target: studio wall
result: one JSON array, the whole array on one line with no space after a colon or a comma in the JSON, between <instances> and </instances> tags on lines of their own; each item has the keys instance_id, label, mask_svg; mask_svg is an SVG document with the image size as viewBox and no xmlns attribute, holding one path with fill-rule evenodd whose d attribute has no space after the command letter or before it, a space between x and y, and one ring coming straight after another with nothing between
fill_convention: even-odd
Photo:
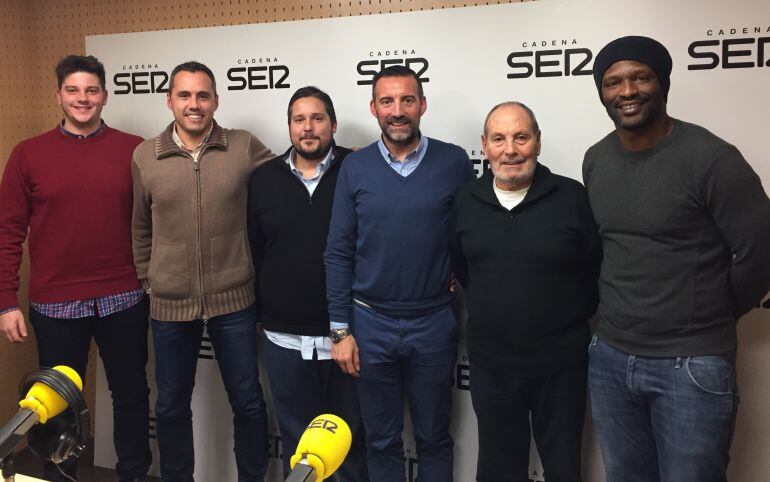
<instances>
[{"instance_id":1,"label":"studio wall","mask_svg":"<svg viewBox=\"0 0 770 482\"><path fill-rule=\"evenodd\" d=\"M54 98L56 83L53 71L56 62L68 54L85 54L85 37L89 35L220 26L349 16L503 3L495 1L472 2L452 0L357 0L353 1L243 0L0 0L0 101L5 114L0 117L0 173L4 170L8 155L18 142L52 128L61 118L61 111ZM34 335L24 344L12 344L3 338L0 342L0 383L6 387L16 387L22 376L37 365ZM10 418L16 409L16 394L14 388L0 392L0 420ZM89 406L94 408L95 360L92 349L85 389ZM29 275L26 254L21 269L22 288L18 294L26 315L26 281ZM109 123L110 103L104 110L104 116Z\"/></svg>"},{"instance_id":2,"label":"studio wall","mask_svg":"<svg viewBox=\"0 0 770 482\"><path fill-rule=\"evenodd\" d=\"M377 138L379 130L368 109L371 76L384 64L409 64L423 80L428 108L421 125L422 133L461 145L475 163L478 173L485 168L479 144L480 125L489 108L502 100L519 99L534 109L544 134L540 161L556 172L579 180L584 150L614 128L598 99L591 72L593 56L611 39L628 34L650 35L664 42L675 61L668 110L675 117L703 125L738 146L769 188L770 170L761 132L770 122L770 92L757 87L767 84L770 47L770 9L760 0L737 0L729 7L686 0L670 6L663 0L647 0L642 7L605 0L581 1L553 0L532 3L213 28L96 36L87 38L87 50L103 60L111 73L112 124L147 137L155 135L172 119L164 103L170 69L192 56L210 66L217 79L219 106L216 116L221 125L251 130L277 153L287 146L285 107L294 88L313 83L328 91L334 100L338 118L337 142L359 148ZM768 423L763 397L755 392L770 384L770 378L755 369L768 364L768 308L754 310L741 321L740 377L743 393L730 480L760 482L770 471L763 454L770 446L770 431L754 428ZM196 476L204 481L227 472L234 478L231 444L229 413L211 346L204 338L200 352L193 405L196 446ZM467 390L473 382L461 336L454 393L455 477L460 482L472 481L477 444L475 422ZM584 449L585 481L602 481L600 458L589 416ZM420 473L408 423L405 438L405 469L410 482ZM273 467L282 449L274 418L270 426ZM543 480L537 462L532 463L531 480ZM633 25L617 21L617 16L633 17ZM107 393L100 389L98 396L108 405ZM109 423L104 411L100 409L101 422ZM109 435L109 425L96 432ZM555 304L561 294L552 293ZM274 470L268 480L277 480Z\"/></svg>"},{"instance_id":3,"label":"studio wall","mask_svg":"<svg viewBox=\"0 0 770 482\"><path fill-rule=\"evenodd\" d=\"M379 1L315 3L300 1L133 1L18 1L2 1L4 9L3 32L0 41L3 62L0 66L0 99L13 116L0 116L0 168L4 168L5 160L13 145L24 138L51 128L60 119L60 111L53 98L55 83L52 71L55 61L69 53L85 53L84 38L89 35L180 29L373 14L508 2L477 2ZM759 482L770 478L770 417L766 408L770 395L770 380L764 368L770 361L770 329L767 324L769 311L765 309L750 313L739 325L740 344L739 373L743 402L740 408L729 479L744 482ZM700 105L691 106L694 117L684 119L709 124L720 115L732 120L733 127L717 133L734 142L746 130L757 132L755 122L768 122L766 113L757 119L748 119L742 116L743 109L751 107L752 93L768 85L770 68L763 72L764 83L751 80L744 84L735 106L727 106L718 98L719 84L706 82L707 89L702 85L677 85L677 90L700 89L707 93L700 98ZM14 346L0 340L0 381L13 388L20 376L35 364L33 342ZM770 161L755 154L753 160L767 189L770 182ZM14 393L0 394L0 415L9 417L14 409ZM560 133L546 128L546 143L558 144ZM590 474L596 474L597 453L593 447L587 461L593 465ZM638 4L627 2L618 7L628 16ZM103 113L108 122L116 114L109 102ZM770 26L770 18L766 14L756 19L758 25ZM685 107L682 97L672 98L673 106L680 109ZM484 26L466 26L485 36ZM92 363L88 382L92 385L96 370ZM286 142L269 143L274 150L284 147ZM219 403L221 392L210 396ZM753 154L767 151L752 147ZM767 104L755 110L767 112ZM587 478L588 482L598 482L600 478ZM764 2L757 0L753 3L759 8ZM589 431L589 446L594 447Z\"/></svg>"}]
</instances>

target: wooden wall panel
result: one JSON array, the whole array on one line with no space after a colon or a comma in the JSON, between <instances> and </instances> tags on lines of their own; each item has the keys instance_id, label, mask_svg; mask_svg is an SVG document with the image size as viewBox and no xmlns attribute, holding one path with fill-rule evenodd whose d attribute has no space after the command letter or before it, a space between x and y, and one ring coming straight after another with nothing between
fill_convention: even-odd
<instances>
[{"instance_id":1,"label":"wooden wall panel","mask_svg":"<svg viewBox=\"0 0 770 482\"><path fill-rule=\"evenodd\" d=\"M0 115L0 171L4 170L7 158L17 142L36 133L39 127L33 110L29 105L37 100L39 93L29 87L34 81L34 30L32 26L29 3L24 0L0 0L0 8L3 13L0 25L0 101L5 114ZM31 333L28 342L17 344L12 344L3 339L0 344L0 423L4 423L18 410L16 389L22 376L37 365L34 337ZM26 293L28 270L25 258L21 271L21 281L22 289L19 294L22 301L26 300Z\"/></svg>"},{"instance_id":2,"label":"wooden wall panel","mask_svg":"<svg viewBox=\"0 0 770 482\"><path fill-rule=\"evenodd\" d=\"M389 13L514 2L500 1L471 2L459 0L351 0L345 1L259 0L0 0L2 11L0 47L0 104L9 115L0 116L0 170L4 169L7 157L14 145L23 139L52 128L61 118L61 112L54 99L56 82L53 70L59 59L71 53L85 54L85 36L101 34L204 27ZM37 364L34 341L16 345L0 339L0 387L16 387L21 376ZM0 420L8 419L16 409L14 390L6 388L0 394ZM85 389L89 406L94 407L95 351L92 349ZM27 267L22 266L22 284L26 287ZM26 305L26 290L21 290L20 299Z\"/></svg>"}]
</instances>

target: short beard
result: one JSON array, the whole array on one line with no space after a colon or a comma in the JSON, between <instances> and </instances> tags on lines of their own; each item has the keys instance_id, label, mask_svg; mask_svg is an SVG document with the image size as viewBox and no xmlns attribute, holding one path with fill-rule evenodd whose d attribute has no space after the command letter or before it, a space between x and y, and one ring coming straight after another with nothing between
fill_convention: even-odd
<instances>
[{"instance_id":1,"label":"short beard","mask_svg":"<svg viewBox=\"0 0 770 482\"><path fill-rule=\"evenodd\" d=\"M417 131L413 130L409 133L404 135L400 135L397 137L392 136L387 130L383 130L383 134L387 140L394 144L403 145L408 145L412 143L417 137Z\"/></svg>"},{"instance_id":2,"label":"short beard","mask_svg":"<svg viewBox=\"0 0 770 482\"><path fill-rule=\"evenodd\" d=\"M503 185L513 190L519 190L528 187L533 181L536 164L534 161L520 174L515 176L504 177L498 174L498 170L494 164L490 162L490 167L495 181L499 181L499 184Z\"/></svg>"},{"instance_id":3,"label":"short beard","mask_svg":"<svg viewBox=\"0 0 770 482\"><path fill-rule=\"evenodd\" d=\"M294 146L296 153L304 159L310 161L314 161L323 160L326 156L331 148L332 144L331 143L325 146L319 144L319 148L309 151L304 149L299 146Z\"/></svg>"},{"instance_id":4,"label":"short beard","mask_svg":"<svg viewBox=\"0 0 770 482\"><path fill-rule=\"evenodd\" d=\"M393 144L404 145L409 145L418 137L419 127L415 125L413 121L409 120L408 123L410 129L408 133L399 134L395 136L388 131L389 124L388 122L393 118L386 118L384 122L381 125L381 129L384 137Z\"/></svg>"}]
</instances>

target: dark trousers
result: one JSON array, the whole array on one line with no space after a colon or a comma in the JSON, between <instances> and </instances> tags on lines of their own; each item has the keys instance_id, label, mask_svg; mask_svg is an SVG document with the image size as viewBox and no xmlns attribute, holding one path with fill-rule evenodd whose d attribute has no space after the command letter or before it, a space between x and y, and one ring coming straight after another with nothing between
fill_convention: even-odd
<instances>
[{"instance_id":1,"label":"dark trousers","mask_svg":"<svg viewBox=\"0 0 770 482\"><path fill-rule=\"evenodd\" d=\"M37 340L39 362L41 366L65 365L75 369L85 381L86 370L91 339L95 340L104 366L113 404L114 430L114 442L118 460L116 469L121 480L128 480L145 476L152 460L149 445L149 415L148 388L145 369L148 355L147 331L148 327L148 301L146 298L133 307L101 318L96 316L74 319L60 319L47 317L30 308L30 322L34 329ZM47 463L44 471L46 479L56 481L65 480L53 464ZM75 462L68 460L62 464L65 471L71 474L75 473Z\"/></svg>"},{"instance_id":2,"label":"dark trousers","mask_svg":"<svg viewBox=\"0 0 770 482\"><path fill-rule=\"evenodd\" d=\"M342 372L333 360L303 360L299 351L278 346L265 337L263 347L264 360L268 373L282 440L284 477L290 473L290 458L295 452L299 439L312 419L321 414L330 413L338 416L348 423L353 435L352 445L344 462L332 479L341 482L368 482L364 433L360 418L360 412L354 379Z\"/></svg>"},{"instance_id":3,"label":"dark trousers","mask_svg":"<svg viewBox=\"0 0 770 482\"><path fill-rule=\"evenodd\" d=\"M351 327L358 343L361 363L358 390L367 443L369 477L374 482L402 482L406 479L402 437L403 425L403 393L407 394L416 445L419 468L419 481L424 482L451 482L453 478L453 453L454 443L449 431L451 415L451 392L456 356L457 324L450 307L429 315L413 319L392 319L354 303Z\"/></svg>"},{"instance_id":4,"label":"dark trousers","mask_svg":"<svg viewBox=\"0 0 770 482\"><path fill-rule=\"evenodd\" d=\"M513 375L500 370L491 370L471 362L471 394L473 407L478 421L479 450L477 472L477 482L528 482L531 433L534 438L543 466L545 479L549 482L579 482L581 478L581 445L586 403L586 387L587 369L585 361L546 376L527 376Z\"/></svg>"},{"instance_id":5,"label":"dark trousers","mask_svg":"<svg viewBox=\"0 0 770 482\"><path fill-rule=\"evenodd\" d=\"M266 409L258 374L256 312L253 306L244 310L212 318L207 321L208 332L233 413L234 437L234 449L239 482L262 482L267 471L268 451ZM188 322L160 321L152 319L152 336L155 353L158 394L156 405L156 424L162 477L165 482L193 482L194 459L191 401L204 323L202 319Z\"/></svg>"}]
</instances>

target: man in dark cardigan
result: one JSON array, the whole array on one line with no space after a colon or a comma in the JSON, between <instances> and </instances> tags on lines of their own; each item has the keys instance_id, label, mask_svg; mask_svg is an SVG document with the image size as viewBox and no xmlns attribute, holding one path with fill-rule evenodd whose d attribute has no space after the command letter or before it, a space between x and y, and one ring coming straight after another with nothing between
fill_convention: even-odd
<instances>
[{"instance_id":1,"label":"man in dark cardigan","mask_svg":"<svg viewBox=\"0 0 770 482\"><path fill-rule=\"evenodd\" d=\"M310 421L321 413L333 413L345 420L353 432L353 442L350 453L335 476L340 482L368 482L365 449L357 395L353 379L343 373L331 358L330 329L325 288L325 276L322 258L331 216L331 207L339 169L350 150L336 145L333 136L338 125L332 99L317 87L299 88L290 99L287 113L291 146L284 154L273 159L255 172L251 179L248 201L248 222L250 243L256 278L255 289L260 322L264 331L264 356L282 439L284 476L289 474L289 460L295 451L300 437Z\"/></svg>"},{"instance_id":2,"label":"man in dark cardigan","mask_svg":"<svg viewBox=\"0 0 770 482\"><path fill-rule=\"evenodd\" d=\"M468 311L467 340L472 381L471 395L479 430L478 482L528 482L531 431L534 437L548 482L577 482L581 480L581 445L586 396L588 320L597 307L597 281L601 257L600 242L584 187L576 181L555 174L537 161L541 145L541 132L533 112L521 103L508 101L493 108L485 121L482 146L491 168L481 178L461 189L455 202L450 230L450 244L456 277L466 290Z\"/></svg>"}]
</instances>

